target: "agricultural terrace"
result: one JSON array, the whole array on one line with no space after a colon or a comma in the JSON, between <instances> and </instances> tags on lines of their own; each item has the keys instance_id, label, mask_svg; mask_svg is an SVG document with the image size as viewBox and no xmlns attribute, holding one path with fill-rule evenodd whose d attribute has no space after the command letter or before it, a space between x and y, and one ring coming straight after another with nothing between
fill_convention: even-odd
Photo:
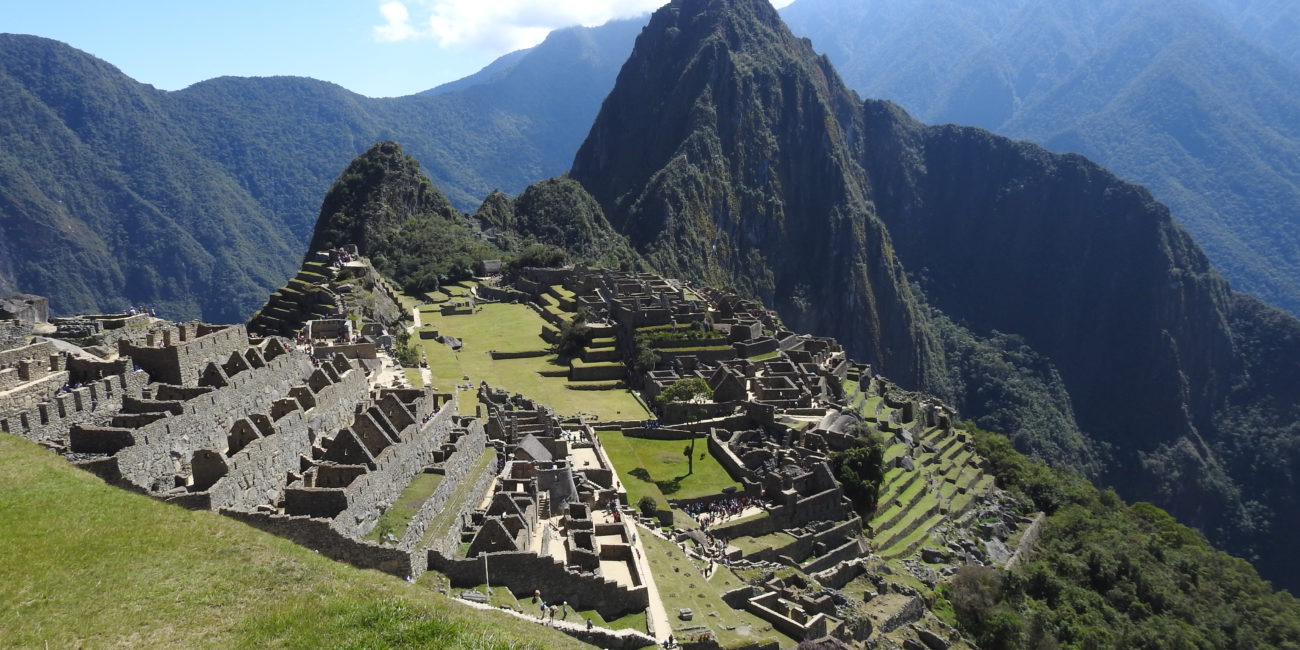
<instances>
[{"instance_id":1,"label":"agricultural terrace","mask_svg":"<svg viewBox=\"0 0 1300 650\"><path fill-rule=\"evenodd\" d=\"M479 381L486 381L494 387L520 394L552 407L561 416L588 414L600 420L639 420L649 418L649 413L629 391L623 388L599 390L575 390L566 376L544 376L543 373L564 375L566 370L548 350L549 346L540 336L545 321L529 307L517 304L483 303L473 315L441 315L436 307L421 308L419 330L430 330L462 340L463 348L457 351L435 339L412 338L421 348L428 363L433 385L440 390L448 391L467 382L476 389ZM459 392L461 413L473 414L478 402L473 390ZM538 351L540 356L526 358L493 360L491 350L506 352Z\"/></svg>"}]
</instances>

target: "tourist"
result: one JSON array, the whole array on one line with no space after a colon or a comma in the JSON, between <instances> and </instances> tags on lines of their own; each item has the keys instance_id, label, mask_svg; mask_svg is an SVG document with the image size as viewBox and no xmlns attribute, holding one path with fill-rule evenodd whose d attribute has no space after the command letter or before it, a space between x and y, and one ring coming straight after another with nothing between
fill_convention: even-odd
<instances>
[{"instance_id":1,"label":"tourist","mask_svg":"<svg viewBox=\"0 0 1300 650\"><path fill-rule=\"evenodd\" d=\"M593 624L591 620L592 619L586 619L586 629L589 631L593 629Z\"/></svg>"}]
</instances>

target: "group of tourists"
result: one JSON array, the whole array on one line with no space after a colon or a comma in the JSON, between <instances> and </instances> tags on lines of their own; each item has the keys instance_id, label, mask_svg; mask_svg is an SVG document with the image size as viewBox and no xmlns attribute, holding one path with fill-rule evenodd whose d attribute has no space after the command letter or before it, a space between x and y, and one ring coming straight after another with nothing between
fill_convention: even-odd
<instances>
[{"instance_id":1,"label":"group of tourists","mask_svg":"<svg viewBox=\"0 0 1300 650\"><path fill-rule=\"evenodd\" d=\"M689 504L681 508L705 529L712 525L733 517L740 516L748 507L759 505L759 500L746 496L737 496L714 501Z\"/></svg>"}]
</instances>

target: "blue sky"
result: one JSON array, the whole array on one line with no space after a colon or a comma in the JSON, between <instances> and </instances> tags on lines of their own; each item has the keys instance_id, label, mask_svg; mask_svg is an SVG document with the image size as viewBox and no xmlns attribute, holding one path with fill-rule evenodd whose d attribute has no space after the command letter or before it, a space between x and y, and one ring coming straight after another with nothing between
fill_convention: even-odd
<instances>
[{"instance_id":1,"label":"blue sky","mask_svg":"<svg viewBox=\"0 0 1300 650\"><path fill-rule=\"evenodd\" d=\"M60 40L105 60L137 80L172 91L206 79L224 75L249 76L297 75L330 81L368 96L393 96L414 93L472 73L504 53L538 43L551 29L576 24L597 25L612 19L644 14L665 2L656 0L225 0L4 0L0 13L0 32L32 34ZM793 0L772 0L779 7Z\"/></svg>"}]
</instances>

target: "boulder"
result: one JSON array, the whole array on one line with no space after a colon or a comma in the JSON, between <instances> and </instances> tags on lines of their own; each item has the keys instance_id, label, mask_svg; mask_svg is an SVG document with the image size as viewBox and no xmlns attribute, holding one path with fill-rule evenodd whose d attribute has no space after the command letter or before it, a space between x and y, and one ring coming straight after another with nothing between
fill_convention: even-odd
<instances>
[{"instance_id":1,"label":"boulder","mask_svg":"<svg viewBox=\"0 0 1300 650\"><path fill-rule=\"evenodd\" d=\"M931 650L947 650L949 646L948 642L937 634L925 629L917 629L918 637L923 644Z\"/></svg>"},{"instance_id":2,"label":"boulder","mask_svg":"<svg viewBox=\"0 0 1300 650\"><path fill-rule=\"evenodd\" d=\"M949 555L942 550L931 547L924 547L921 551L921 559L925 562L935 564L947 563Z\"/></svg>"}]
</instances>

